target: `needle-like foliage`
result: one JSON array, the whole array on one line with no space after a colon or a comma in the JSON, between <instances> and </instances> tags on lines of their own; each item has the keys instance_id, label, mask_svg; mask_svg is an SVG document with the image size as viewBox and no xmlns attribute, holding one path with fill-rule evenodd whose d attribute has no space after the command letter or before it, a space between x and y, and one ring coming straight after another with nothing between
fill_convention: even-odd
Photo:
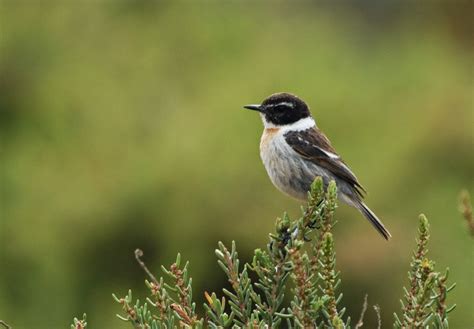
<instances>
[{"instance_id":1,"label":"needle-like foliage","mask_svg":"<svg viewBox=\"0 0 474 329\"><path fill-rule=\"evenodd\" d=\"M204 315L197 314L192 294L192 280L189 275L189 263L182 265L180 254L169 268L161 267L164 274L158 280L141 259L143 254L140 249L135 252L136 260L149 277L145 282L151 294L144 302L133 300L131 291L123 297L112 296L122 306L122 314L117 315L121 320L129 322L135 329L188 328L328 328L346 329L351 328L349 317L345 316L345 308L341 307L342 293L338 290L341 280L336 265L335 241L331 231L336 222L333 217L337 206L337 185L332 181L325 190L323 182L319 177L312 185L307 204L300 218L291 220L287 214L277 219L275 232L270 234L266 249L256 249L251 263L241 264L235 241L229 249L220 241L215 252L219 266L227 277L231 289L222 288L222 294L205 292ZM395 316L394 328L448 328L448 315L455 306L447 307L447 294L454 286L447 286L448 271L443 275L434 270L434 262L427 258L427 246L429 238L429 223L422 214L420 221L417 245L408 275L410 286L405 291L401 317ZM81 320L75 319L71 328L82 329L87 325L85 318ZM366 296L359 321L354 328L360 328L368 305ZM375 305L376 321L381 329L380 308Z\"/></svg>"},{"instance_id":2,"label":"needle-like foliage","mask_svg":"<svg viewBox=\"0 0 474 329\"><path fill-rule=\"evenodd\" d=\"M429 239L429 224L427 219L424 215L420 215L416 250L413 255L408 276L410 284L409 289L404 288L405 293L404 298L401 302L402 308L402 315L400 318L395 312L395 328L449 328L448 319L447 315L455 308L455 305L448 307L446 303L447 293L454 288L455 284L451 285L449 288L446 286L449 270L446 270L446 274L442 275L434 270L435 263L427 257L428 250L427 246Z\"/></svg>"},{"instance_id":3,"label":"needle-like foliage","mask_svg":"<svg viewBox=\"0 0 474 329\"><path fill-rule=\"evenodd\" d=\"M73 324L71 324L71 329L85 329L87 328L86 315L87 314L83 314L83 317L80 321L78 318L74 318L73 320ZM7 326L6 326L7 329L11 327Z\"/></svg>"}]
</instances>

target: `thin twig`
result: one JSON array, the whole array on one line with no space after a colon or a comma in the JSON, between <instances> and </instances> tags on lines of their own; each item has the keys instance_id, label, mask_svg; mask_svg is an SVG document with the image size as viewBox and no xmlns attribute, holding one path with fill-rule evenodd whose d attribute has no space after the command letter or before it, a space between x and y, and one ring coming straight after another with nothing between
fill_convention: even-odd
<instances>
[{"instance_id":1,"label":"thin twig","mask_svg":"<svg viewBox=\"0 0 474 329\"><path fill-rule=\"evenodd\" d=\"M360 328L363 326L363 321L368 305L368 295L366 294L364 298L364 300L363 304L362 309L359 320L355 327L355 329Z\"/></svg>"},{"instance_id":2,"label":"thin twig","mask_svg":"<svg viewBox=\"0 0 474 329\"><path fill-rule=\"evenodd\" d=\"M11 329L13 328L2 320L0 320L0 325L5 326L3 327L7 329Z\"/></svg>"},{"instance_id":3,"label":"thin twig","mask_svg":"<svg viewBox=\"0 0 474 329\"><path fill-rule=\"evenodd\" d=\"M377 316L377 329L381 329L382 323L381 318L380 309L379 305L374 305L373 307Z\"/></svg>"},{"instance_id":4,"label":"thin twig","mask_svg":"<svg viewBox=\"0 0 474 329\"><path fill-rule=\"evenodd\" d=\"M469 230L471 235L474 236L474 221L472 209L472 206L469 192L466 190L462 190L460 196L460 202L459 209L463 216L467 222Z\"/></svg>"},{"instance_id":5,"label":"thin twig","mask_svg":"<svg viewBox=\"0 0 474 329\"><path fill-rule=\"evenodd\" d=\"M137 248L135 251L135 257L138 263L154 283L155 283L158 287L159 283L155 276L149 270L145 264L141 259L141 256L142 258L144 254L142 250Z\"/></svg>"}]
</instances>

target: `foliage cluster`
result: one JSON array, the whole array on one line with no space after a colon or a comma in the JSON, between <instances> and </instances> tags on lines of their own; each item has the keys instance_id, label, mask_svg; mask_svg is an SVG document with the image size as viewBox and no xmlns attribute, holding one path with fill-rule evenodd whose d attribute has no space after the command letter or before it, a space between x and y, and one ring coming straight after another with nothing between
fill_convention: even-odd
<instances>
[{"instance_id":1,"label":"foliage cluster","mask_svg":"<svg viewBox=\"0 0 474 329\"><path fill-rule=\"evenodd\" d=\"M342 295L338 288L341 282L340 273L336 269L336 259L333 236L331 230L336 223L334 215L337 204L337 189L333 181L324 192L322 180L316 179L308 196L308 203L299 219L292 221L286 213L276 221L276 233L271 234L266 250L256 249L251 263L240 264L235 242L228 248L220 241L215 252L220 266L228 278L230 289L223 288L224 296L218 297L217 293L205 293L205 317L198 316L192 293L192 280L189 274L189 263L182 264L180 254L169 268L162 267L165 277L156 278L141 260L142 251L136 250L136 259L150 278L145 281L151 295L143 302L133 300L131 291L124 297L112 296L122 307L123 312L118 318L130 322L135 329L152 329L181 327L190 328L224 328L228 327L251 328L276 328L282 326L290 328L362 328L367 305L366 297L359 321L352 327L350 317L345 315L345 308L341 306ZM448 307L446 303L447 294L455 285L447 286L448 269L444 275L434 270L434 262L427 257L429 234L429 224L425 216L421 214L416 248L408 274L409 284L402 301L401 317L395 314L394 328L448 328L448 314L455 306ZM374 306L380 328L381 324L379 308ZM76 328L82 328L76 319ZM284 297L289 293L289 298Z\"/></svg>"}]
</instances>

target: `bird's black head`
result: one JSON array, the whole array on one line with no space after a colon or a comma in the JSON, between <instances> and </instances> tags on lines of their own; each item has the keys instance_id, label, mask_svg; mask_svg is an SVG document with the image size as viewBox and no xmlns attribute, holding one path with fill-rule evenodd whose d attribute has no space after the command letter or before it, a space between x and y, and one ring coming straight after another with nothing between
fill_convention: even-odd
<instances>
[{"instance_id":1,"label":"bird's black head","mask_svg":"<svg viewBox=\"0 0 474 329\"><path fill-rule=\"evenodd\" d=\"M243 107L249 109L259 111L264 117L265 121L274 125L278 126L290 124L307 117L311 116L309 109L306 103L296 96L288 93L276 93L267 98L259 105L248 105Z\"/></svg>"}]
</instances>

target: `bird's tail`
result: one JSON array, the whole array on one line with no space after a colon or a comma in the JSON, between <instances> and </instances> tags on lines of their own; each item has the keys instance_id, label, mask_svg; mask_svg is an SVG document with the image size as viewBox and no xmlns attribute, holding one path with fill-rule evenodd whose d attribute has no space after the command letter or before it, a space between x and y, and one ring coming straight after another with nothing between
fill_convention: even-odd
<instances>
[{"instance_id":1,"label":"bird's tail","mask_svg":"<svg viewBox=\"0 0 474 329\"><path fill-rule=\"evenodd\" d=\"M377 231L387 240L391 239L391 235L389 231L387 230L383 224L373 212L361 201L357 203L357 207L362 214L366 217Z\"/></svg>"}]
</instances>

